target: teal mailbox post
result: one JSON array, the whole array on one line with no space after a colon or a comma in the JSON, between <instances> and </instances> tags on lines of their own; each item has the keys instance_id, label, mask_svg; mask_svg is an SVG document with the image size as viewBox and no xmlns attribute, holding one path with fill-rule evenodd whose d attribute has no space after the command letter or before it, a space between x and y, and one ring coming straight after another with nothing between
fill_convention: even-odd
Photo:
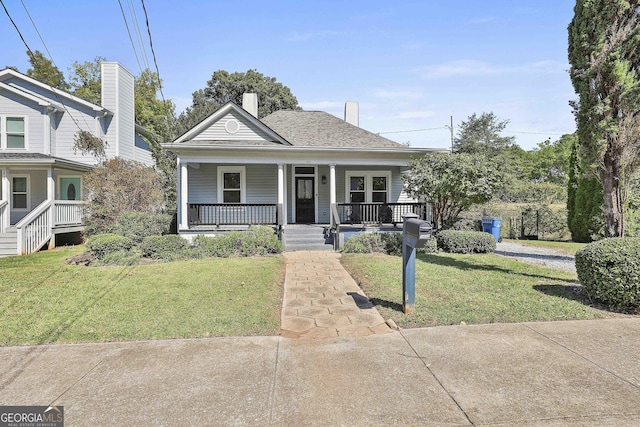
<instances>
[{"instance_id":1,"label":"teal mailbox post","mask_svg":"<svg viewBox=\"0 0 640 427\"><path fill-rule=\"evenodd\" d=\"M414 310L415 302L415 264L416 256L415 249L424 247L427 241L432 238L432 228L430 222L419 220L416 214L408 214L404 216L403 225L403 242L402 246L403 260L403 312L406 314Z\"/></svg>"}]
</instances>

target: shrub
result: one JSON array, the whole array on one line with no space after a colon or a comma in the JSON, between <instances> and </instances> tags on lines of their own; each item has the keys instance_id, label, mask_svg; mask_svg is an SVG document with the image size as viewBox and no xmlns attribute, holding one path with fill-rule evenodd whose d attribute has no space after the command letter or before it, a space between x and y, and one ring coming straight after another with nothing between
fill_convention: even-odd
<instances>
[{"instance_id":1,"label":"shrub","mask_svg":"<svg viewBox=\"0 0 640 427\"><path fill-rule=\"evenodd\" d=\"M172 217L170 215L157 213L145 212L125 212L118 216L114 229L114 233L131 238L137 244L141 243L145 237L164 234L168 231Z\"/></svg>"},{"instance_id":2,"label":"shrub","mask_svg":"<svg viewBox=\"0 0 640 427\"><path fill-rule=\"evenodd\" d=\"M617 309L636 310L640 309L640 238L609 238L589 244L577 252L575 257L576 267L579 279L587 294L592 299Z\"/></svg>"},{"instance_id":3,"label":"shrub","mask_svg":"<svg viewBox=\"0 0 640 427\"><path fill-rule=\"evenodd\" d=\"M278 239L273 228L266 226L251 226L247 232L243 233L241 256L266 255L279 253L282 252L282 244Z\"/></svg>"},{"instance_id":4,"label":"shrub","mask_svg":"<svg viewBox=\"0 0 640 427\"><path fill-rule=\"evenodd\" d=\"M427 241L424 247L420 249L423 252L429 254L436 253L438 252L437 239L434 237Z\"/></svg>"},{"instance_id":5,"label":"shrub","mask_svg":"<svg viewBox=\"0 0 640 427\"><path fill-rule=\"evenodd\" d=\"M115 158L104 162L93 169L83 177L83 196L87 202L85 209L87 215L86 220L85 234L90 235L101 233L113 232L117 218L124 212L157 212L163 208L164 200L164 191L160 175L152 168L137 162L120 158Z\"/></svg>"},{"instance_id":6,"label":"shrub","mask_svg":"<svg viewBox=\"0 0 640 427\"><path fill-rule=\"evenodd\" d=\"M98 265L122 265L129 266L138 264L140 259L140 255L139 251L133 251L119 250L107 254L98 260Z\"/></svg>"},{"instance_id":7,"label":"shrub","mask_svg":"<svg viewBox=\"0 0 640 427\"><path fill-rule=\"evenodd\" d=\"M389 255L402 255L402 233L392 232L390 233L380 233L380 238L384 252Z\"/></svg>"},{"instance_id":8,"label":"shrub","mask_svg":"<svg viewBox=\"0 0 640 427\"><path fill-rule=\"evenodd\" d=\"M379 233L361 233L350 237L345 241L343 246L342 251L346 253L386 253Z\"/></svg>"},{"instance_id":9,"label":"shrub","mask_svg":"<svg viewBox=\"0 0 640 427\"><path fill-rule=\"evenodd\" d=\"M263 226L251 226L248 231L235 231L213 237L208 237L200 235L194 238L193 243L196 252L199 256L216 257L245 256L263 255L274 254L282 252L282 244L278 239L274 231L271 227Z\"/></svg>"},{"instance_id":10,"label":"shrub","mask_svg":"<svg viewBox=\"0 0 640 427\"><path fill-rule=\"evenodd\" d=\"M187 258L191 256L189 252L189 246L187 240L178 235L165 235L163 236L150 236L145 238L139 246L143 257L168 261L179 259Z\"/></svg>"},{"instance_id":11,"label":"shrub","mask_svg":"<svg viewBox=\"0 0 640 427\"><path fill-rule=\"evenodd\" d=\"M128 251L134 245L131 239L127 237L110 233L106 233L104 234L98 234L91 237L87 244L88 249L99 259L101 259L110 254L117 252Z\"/></svg>"},{"instance_id":12,"label":"shrub","mask_svg":"<svg viewBox=\"0 0 640 427\"><path fill-rule=\"evenodd\" d=\"M469 253L485 253L494 252L496 248L496 242L494 236L488 233L475 231L442 230L438 232L436 236L437 242L437 247L447 252L468 254Z\"/></svg>"}]
</instances>

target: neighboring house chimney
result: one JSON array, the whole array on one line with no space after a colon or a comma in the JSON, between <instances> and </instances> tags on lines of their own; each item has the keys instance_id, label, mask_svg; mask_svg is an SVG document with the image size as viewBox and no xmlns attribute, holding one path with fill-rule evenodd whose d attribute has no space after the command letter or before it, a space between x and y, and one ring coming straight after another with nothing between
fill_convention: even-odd
<instances>
[{"instance_id":1,"label":"neighboring house chimney","mask_svg":"<svg viewBox=\"0 0 640 427\"><path fill-rule=\"evenodd\" d=\"M118 62L101 62L101 74L102 84L101 88L102 106L114 114L111 120L107 119L105 136L107 141L106 152L108 159L116 156L134 159L135 127L134 84L134 76Z\"/></svg>"},{"instance_id":2,"label":"neighboring house chimney","mask_svg":"<svg viewBox=\"0 0 640 427\"><path fill-rule=\"evenodd\" d=\"M256 93L244 93L242 101L242 108L248 112L256 118L258 118L258 98Z\"/></svg>"},{"instance_id":3,"label":"neighboring house chimney","mask_svg":"<svg viewBox=\"0 0 640 427\"><path fill-rule=\"evenodd\" d=\"M359 127L359 107L358 102L352 101L347 101L345 104L345 108L344 119L346 122L358 127Z\"/></svg>"}]
</instances>

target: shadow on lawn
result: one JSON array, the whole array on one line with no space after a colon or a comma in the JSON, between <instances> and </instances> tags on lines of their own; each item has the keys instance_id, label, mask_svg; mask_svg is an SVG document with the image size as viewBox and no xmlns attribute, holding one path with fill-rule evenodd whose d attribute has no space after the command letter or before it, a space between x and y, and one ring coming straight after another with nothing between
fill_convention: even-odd
<instances>
[{"instance_id":1,"label":"shadow on lawn","mask_svg":"<svg viewBox=\"0 0 640 427\"><path fill-rule=\"evenodd\" d=\"M476 264L448 257L447 254L441 254L437 255L429 254L418 254L417 260L436 265L457 268L463 270L469 270L492 271L525 276L555 281L559 280L561 281L573 283L579 283L578 280L568 280L562 277L549 275L526 273L518 270L508 269L489 264ZM476 255L482 257L485 255Z\"/></svg>"},{"instance_id":2,"label":"shadow on lawn","mask_svg":"<svg viewBox=\"0 0 640 427\"><path fill-rule=\"evenodd\" d=\"M378 306L386 308L403 313L403 308L402 304L382 299L376 298L372 298L370 299L371 303L375 306Z\"/></svg>"}]
</instances>

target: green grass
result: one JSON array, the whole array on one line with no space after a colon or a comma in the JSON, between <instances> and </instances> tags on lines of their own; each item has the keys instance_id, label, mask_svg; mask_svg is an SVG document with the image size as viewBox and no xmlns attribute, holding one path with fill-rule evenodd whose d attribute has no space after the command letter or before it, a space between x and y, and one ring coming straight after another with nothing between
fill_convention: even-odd
<instances>
[{"instance_id":1,"label":"green grass","mask_svg":"<svg viewBox=\"0 0 640 427\"><path fill-rule=\"evenodd\" d=\"M574 255L579 249L583 248L587 244L581 243L569 242L563 241L521 240L510 240L504 239L505 242L515 243L527 246L543 248L552 249L564 254L570 255Z\"/></svg>"},{"instance_id":2,"label":"green grass","mask_svg":"<svg viewBox=\"0 0 640 427\"><path fill-rule=\"evenodd\" d=\"M409 314L402 313L402 258L392 256L343 254L341 259L343 264L360 285L384 318L391 318L402 327L415 327L458 324L503 323L601 318L609 314L591 307L586 302L574 274L533 266L495 255L465 255L440 253L436 255L419 254L416 263L416 299L414 312Z\"/></svg>"},{"instance_id":3,"label":"green grass","mask_svg":"<svg viewBox=\"0 0 640 427\"><path fill-rule=\"evenodd\" d=\"M284 260L280 257L262 257L222 259L210 258L169 263L133 266L85 267L64 264L65 259L83 251L83 246L39 253L27 256L0 259L0 345L11 345L107 341L220 336L273 335L278 332L284 275Z\"/></svg>"}]
</instances>

